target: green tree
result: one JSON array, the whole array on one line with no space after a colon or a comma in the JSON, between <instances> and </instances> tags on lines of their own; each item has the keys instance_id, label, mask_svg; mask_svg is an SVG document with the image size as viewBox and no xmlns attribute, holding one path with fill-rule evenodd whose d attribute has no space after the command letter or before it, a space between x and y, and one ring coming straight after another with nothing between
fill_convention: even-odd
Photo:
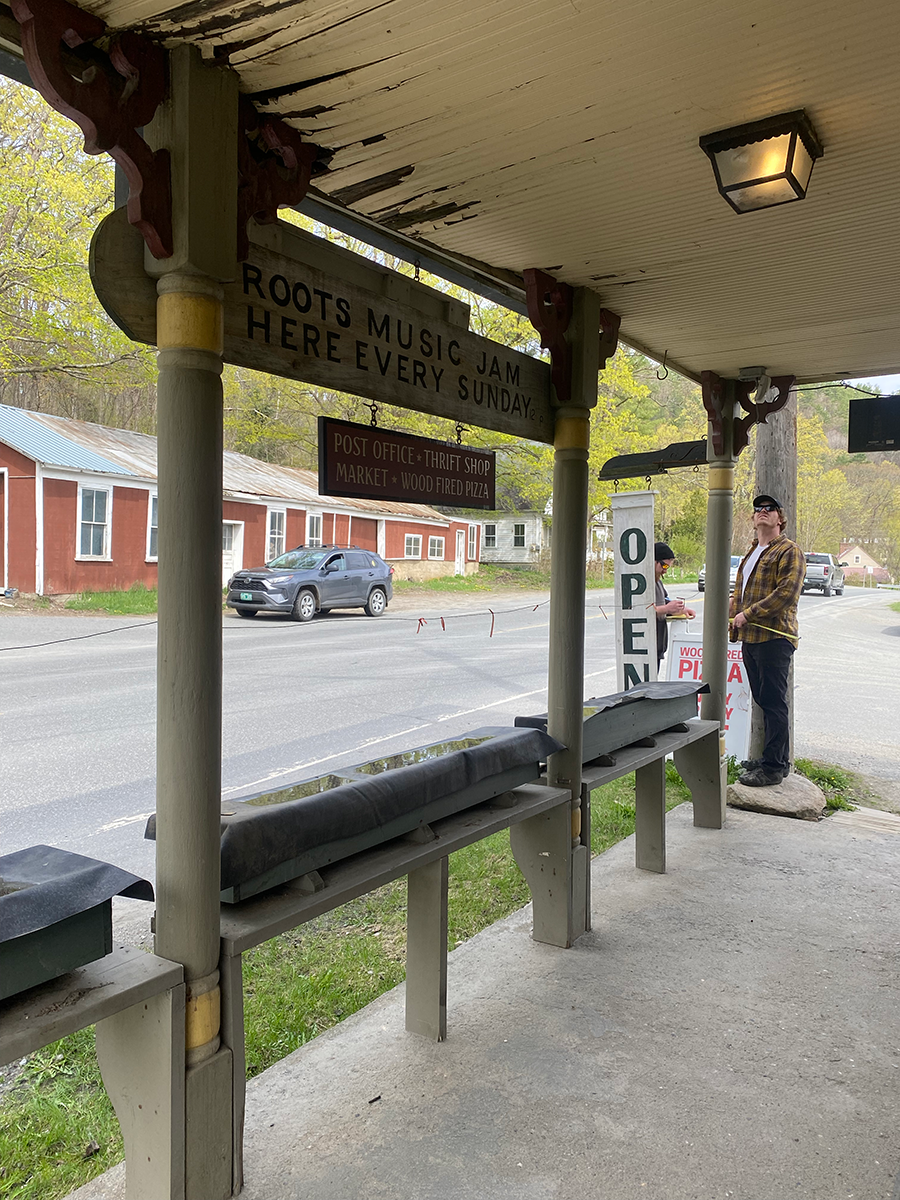
<instances>
[{"instance_id":1,"label":"green tree","mask_svg":"<svg viewBox=\"0 0 900 1200\"><path fill-rule=\"evenodd\" d=\"M72 417L134 428L154 427L154 365L152 352L131 342L105 315L94 295L88 272L88 250L93 230L112 205L113 169L107 156L90 157L81 152L81 136L73 124L56 114L31 90L6 80L0 81L0 401L21 407L43 409Z\"/></svg>"}]
</instances>

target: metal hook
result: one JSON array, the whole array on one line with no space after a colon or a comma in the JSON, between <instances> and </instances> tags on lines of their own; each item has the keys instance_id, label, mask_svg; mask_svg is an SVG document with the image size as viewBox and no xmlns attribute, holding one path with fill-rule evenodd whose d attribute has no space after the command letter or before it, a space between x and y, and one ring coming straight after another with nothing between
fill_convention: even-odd
<instances>
[{"instance_id":1,"label":"metal hook","mask_svg":"<svg viewBox=\"0 0 900 1200\"><path fill-rule=\"evenodd\" d=\"M370 408L371 416L370 426L373 428L377 428L377 414L379 410L377 404L374 402L366 406Z\"/></svg>"},{"instance_id":2,"label":"metal hook","mask_svg":"<svg viewBox=\"0 0 900 1200\"><path fill-rule=\"evenodd\" d=\"M668 378L669 373L666 364L668 351L664 351L664 357L661 365L664 373L661 376L658 369L655 375L660 382Z\"/></svg>"},{"instance_id":3,"label":"metal hook","mask_svg":"<svg viewBox=\"0 0 900 1200\"><path fill-rule=\"evenodd\" d=\"M468 430L461 422L457 422L456 427L457 445L460 446L462 445L462 433Z\"/></svg>"},{"instance_id":4,"label":"metal hook","mask_svg":"<svg viewBox=\"0 0 900 1200\"><path fill-rule=\"evenodd\" d=\"M619 489L619 479L617 478L613 480L614 484L614 492L617 493Z\"/></svg>"},{"instance_id":5,"label":"metal hook","mask_svg":"<svg viewBox=\"0 0 900 1200\"><path fill-rule=\"evenodd\" d=\"M651 476L649 475L645 477L645 481L647 489L649 492L651 485Z\"/></svg>"},{"instance_id":6,"label":"metal hook","mask_svg":"<svg viewBox=\"0 0 900 1200\"><path fill-rule=\"evenodd\" d=\"M420 262L417 258L414 262L414 278L416 282L420 282Z\"/></svg>"}]
</instances>

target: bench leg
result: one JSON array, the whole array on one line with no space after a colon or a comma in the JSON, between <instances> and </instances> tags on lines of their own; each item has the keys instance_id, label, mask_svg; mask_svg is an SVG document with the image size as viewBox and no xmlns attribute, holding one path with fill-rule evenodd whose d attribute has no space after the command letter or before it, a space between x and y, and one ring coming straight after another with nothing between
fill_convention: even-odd
<instances>
[{"instance_id":1,"label":"bench leg","mask_svg":"<svg viewBox=\"0 0 900 1200\"><path fill-rule=\"evenodd\" d=\"M233 1150L232 1187L235 1197L243 1188L243 1137L246 1085L245 1041L242 970L242 955L238 954L232 957L223 955L220 961L221 1017L221 1034L223 1044L231 1049L233 1060L232 1100L233 1122L232 1146Z\"/></svg>"},{"instance_id":2,"label":"bench leg","mask_svg":"<svg viewBox=\"0 0 900 1200\"><path fill-rule=\"evenodd\" d=\"M185 1193L185 1065L185 985L180 985L100 1021L96 1027L97 1056L103 1080L121 1127L125 1145L126 1175L126 1200L183 1200Z\"/></svg>"},{"instance_id":3,"label":"bench leg","mask_svg":"<svg viewBox=\"0 0 900 1200\"><path fill-rule=\"evenodd\" d=\"M635 822L635 866L641 869L664 873L666 868L665 813L665 760L661 758L635 770L636 817Z\"/></svg>"},{"instance_id":4,"label":"bench leg","mask_svg":"<svg viewBox=\"0 0 900 1200\"><path fill-rule=\"evenodd\" d=\"M674 752L673 759L677 770L691 791L693 803L693 824L698 827L721 829L725 823L727 774L727 760L720 751L720 737L719 730L715 729L706 736Z\"/></svg>"},{"instance_id":5,"label":"bench leg","mask_svg":"<svg viewBox=\"0 0 900 1200\"><path fill-rule=\"evenodd\" d=\"M574 902L571 804L563 803L550 810L511 826L510 843L513 855L529 886L533 904L533 940L567 948L584 929L584 913L579 914L576 930L573 915ZM583 887L581 891L582 902L586 902Z\"/></svg>"},{"instance_id":6,"label":"bench leg","mask_svg":"<svg viewBox=\"0 0 900 1200\"><path fill-rule=\"evenodd\" d=\"M406 1029L438 1041L445 1040L447 1028L448 858L444 857L409 873L408 884L406 999Z\"/></svg>"}]
</instances>

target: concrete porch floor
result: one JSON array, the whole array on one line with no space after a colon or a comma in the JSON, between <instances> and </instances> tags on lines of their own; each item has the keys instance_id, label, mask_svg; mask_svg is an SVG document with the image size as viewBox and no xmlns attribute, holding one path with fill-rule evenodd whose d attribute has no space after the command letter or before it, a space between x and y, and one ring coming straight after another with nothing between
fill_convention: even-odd
<instances>
[{"instance_id":1,"label":"concrete porch floor","mask_svg":"<svg viewBox=\"0 0 900 1200\"><path fill-rule=\"evenodd\" d=\"M729 810L724 831L695 830L686 804L668 817L668 874L660 876L634 870L632 838L593 861L594 929L567 952L531 942L528 907L489 928L450 955L447 1042L435 1045L403 1031L403 987L397 988L252 1081L248 1087L244 1200L675 1200L736 1197L742 1200L894 1200L900 1193L900 918L898 911L900 821L829 820L816 824ZM125 1194L120 1167L74 1194L80 1200L112 1200Z\"/></svg>"}]
</instances>

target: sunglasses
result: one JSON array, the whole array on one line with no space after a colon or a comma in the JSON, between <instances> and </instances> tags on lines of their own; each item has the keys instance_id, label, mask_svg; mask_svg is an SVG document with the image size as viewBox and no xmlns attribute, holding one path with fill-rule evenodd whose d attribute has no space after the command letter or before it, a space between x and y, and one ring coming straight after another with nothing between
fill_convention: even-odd
<instances>
[{"instance_id":1,"label":"sunglasses","mask_svg":"<svg viewBox=\"0 0 900 1200\"><path fill-rule=\"evenodd\" d=\"M769 504L754 505L754 512L776 512L778 506Z\"/></svg>"}]
</instances>

